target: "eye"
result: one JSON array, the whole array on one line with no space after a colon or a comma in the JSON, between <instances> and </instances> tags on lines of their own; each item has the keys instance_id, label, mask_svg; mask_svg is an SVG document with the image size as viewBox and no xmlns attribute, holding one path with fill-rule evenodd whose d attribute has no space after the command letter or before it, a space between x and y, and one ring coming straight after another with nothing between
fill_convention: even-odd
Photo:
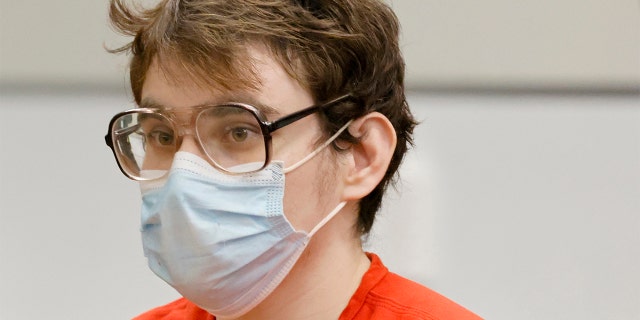
<instances>
[{"instance_id":1,"label":"eye","mask_svg":"<svg viewBox=\"0 0 640 320\"><path fill-rule=\"evenodd\" d=\"M249 134L248 130L246 128L236 127L237 128L233 128L230 130L230 134L232 138L235 142L242 142L246 140Z\"/></svg>"},{"instance_id":2,"label":"eye","mask_svg":"<svg viewBox=\"0 0 640 320\"><path fill-rule=\"evenodd\" d=\"M262 135L259 127L248 123L236 123L231 125L226 125L223 131L224 132L222 136L223 137L222 141L233 144L241 144L245 146L249 143L255 143L256 139L261 139Z\"/></svg>"},{"instance_id":3,"label":"eye","mask_svg":"<svg viewBox=\"0 0 640 320\"><path fill-rule=\"evenodd\" d=\"M172 132L168 130L160 129L153 129L147 136L147 142L162 146L170 146L174 144L174 137Z\"/></svg>"}]
</instances>

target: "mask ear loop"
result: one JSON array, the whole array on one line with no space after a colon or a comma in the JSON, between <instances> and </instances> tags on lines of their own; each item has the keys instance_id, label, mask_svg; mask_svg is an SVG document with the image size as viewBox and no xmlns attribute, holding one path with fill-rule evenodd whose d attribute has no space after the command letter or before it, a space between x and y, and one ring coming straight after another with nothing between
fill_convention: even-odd
<instances>
[{"instance_id":1,"label":"mask ear loop","mask_svg":"<svg viewBox=\"0 0 640 320\"><path fill-rule=\"evenodd\" d=\"M310 231L308 235L310 239L320 228L321 228L327 223L345 206L347 202L343 201L344 202L341 202L324 218Z\"/></svg>"},{"instance_id":2,"label":"mask ear loop","mask_svg":"<svg viewBox=\"0 0 640 320\"><path fill-rule=\"evenodd\" d=\"M283 173L287 173L296 169L302 165L315 156L331 143L345 130L346 130L353 120L350 120L333 135L329 139L316 149L305 157L296 163L289 167L283 169Z\"/></svg>"}]
</instances>

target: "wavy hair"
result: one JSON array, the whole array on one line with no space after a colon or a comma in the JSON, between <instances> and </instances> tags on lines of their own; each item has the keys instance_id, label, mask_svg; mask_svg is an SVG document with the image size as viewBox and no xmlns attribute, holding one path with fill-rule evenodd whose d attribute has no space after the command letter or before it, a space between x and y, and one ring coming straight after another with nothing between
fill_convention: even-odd
<instances>
[{"instance_id":1,"label":"wavy hair","mask_svg":"<svg viewBox=\"0 0 640 320\"><path fill-rule=\"evenodd\" d=\"M157 59L159 66L169 72L162 61L169 60L198 84L226 89L256 88L259 84L247 50L247 43L262 43L289 75L309 91L316 102L324 101L349 92L356 98L324 112L321 116L325 137L333 134L347 121L374 111L384 114L391 121L397 136L397 143L389 166L382 180L374 190L359 202L358 232L365 235L370 231L387 186L396 180L398 168L408 148L413 144L412 133L416 122L409 109L404 92L404 62L399 47L399 22L390 7L378 0L162 0L152 8L145 8L119 0L111 0L109 17L116 31L133 38L127 45L109 51L113 53L125 52L131 55L129 68L131 87L136 102L140 103L142 86L148 69L153 59ZM354 143L359 142L345 130L340 139Z\"/></svg>"}]
</instances>

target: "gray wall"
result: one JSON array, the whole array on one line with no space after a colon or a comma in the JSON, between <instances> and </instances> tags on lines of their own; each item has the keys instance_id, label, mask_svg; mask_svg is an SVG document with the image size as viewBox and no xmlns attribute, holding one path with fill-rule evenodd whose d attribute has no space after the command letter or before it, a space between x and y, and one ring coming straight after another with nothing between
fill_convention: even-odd
<instances>
[{"instance_id":1,"label":"gray wall","mask_svg":"<svg viewBox=\"0 0 640 320\"><path fill-rule=\"evenodd\" d=\"M431 0L396 0L391 2L403 24L403 47L407 60L409 85L415 88L470 87L511 88L534 87L546 89L562 88L579 89L606 88L627 89L640 87L640 3L636 0L548 0L526 1L518 0L453 1ZM49 86L103 86L122 87L125 58L106 55L102 45L114 47L125 42L107 27L106 0L18 1L0 0L0 85L24 85L43 84Z\"/></svg>"},{"instance_id":2,"label":"gray wall","mask_svg":"<svg viewBox=\"0 0 640 320\"><path fill-rule=\"evenodd\" d=\"M416 146L404 165L398 192L391 192L367 247L380 254L391 270L430 286L489 319L640 319L640 103L636 97L596 96L552 96L436 95L412 94L409 100L422 123L416 130ZM139 196L137 184L122 176L103 140L109 118L129 103L124 95L84 94L3 95L0 108L0 319L124 319L178 296L147 269L139 238Z\"/></svg>"},{"instance_id":3,"label":"gray wall","mask_svg":"<svg viewBox=\"0 0 640 320\"><path fill-rule=\"evenodd\" d=\"M489 319L640 319L640 194L640 12L637 0L487 1L420 1L396 0L392 2L404 26L403 47L407 60L410 103L422 123L416 130L416 146L401 169L402 179L397 192L390 192L367 247L379 254L392 270L430 286ZM103 42L112 47L123 42L107 28L105 1L0 1L0 319L125 319L178 296L147 269L138 233L140 201L136 184L122 177L102 139L111 115L130 106L131 97L125 92L125 58L104 54Z\"/></svg>"}]
</instances>

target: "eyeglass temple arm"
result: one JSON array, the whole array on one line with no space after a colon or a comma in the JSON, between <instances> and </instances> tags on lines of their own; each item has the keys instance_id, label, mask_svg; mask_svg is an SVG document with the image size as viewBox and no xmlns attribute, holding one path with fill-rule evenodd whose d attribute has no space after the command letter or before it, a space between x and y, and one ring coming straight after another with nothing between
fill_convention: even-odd
<instances>
[{"instance_id":1,"label":"eyeglass temple arm","mask_svg":"<svg viewBox=\"0 0 640 320\"><path fill-rule=\"evenodd\" d=\"M269 133L271 133L281 128L312 114L321 110L335 105L353 97L351 94L346 94L328 102L323 104L309 107L288 115L273 122L267 125Z\"/></svg>"}]
</instances>

